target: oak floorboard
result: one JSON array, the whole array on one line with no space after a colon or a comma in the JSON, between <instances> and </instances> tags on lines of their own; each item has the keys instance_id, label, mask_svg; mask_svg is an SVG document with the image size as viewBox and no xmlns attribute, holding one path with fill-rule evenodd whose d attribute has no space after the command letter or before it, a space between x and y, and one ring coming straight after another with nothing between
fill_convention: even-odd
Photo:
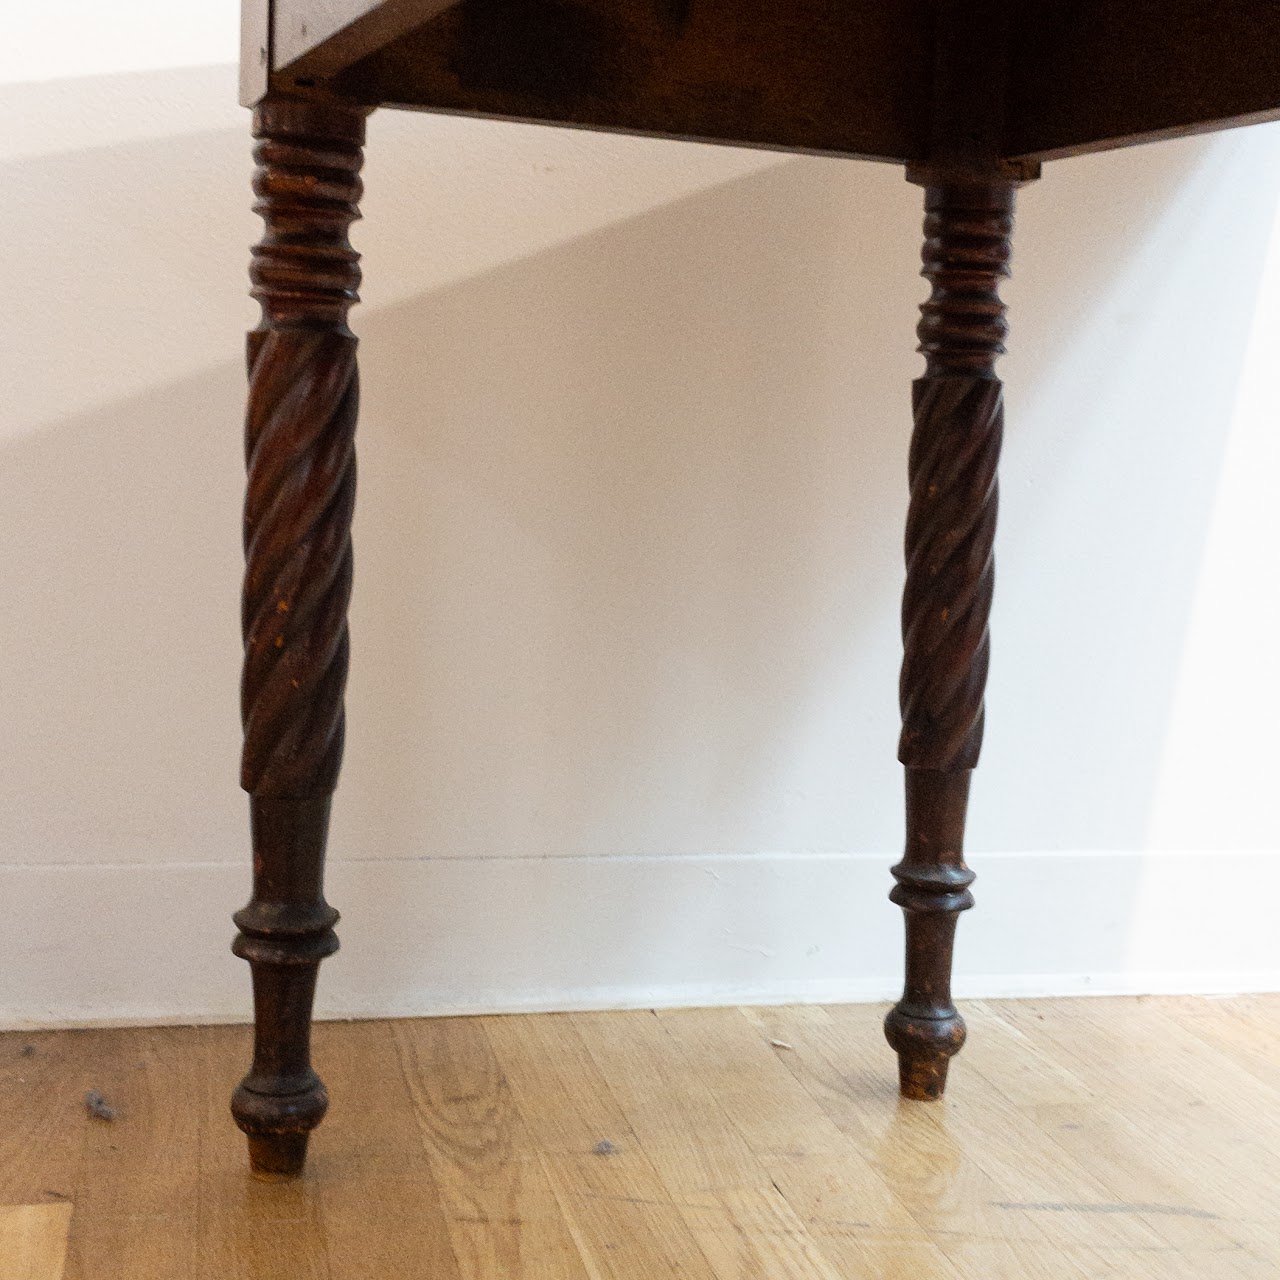
<instances>
[{"instance_id":1,"label":"oak floorboard","mask_svg":"<svg viewBox=\"0 0 1280 1280\"><path fill-rule=\"evenodd\" d=\"M488 1036L506 1072L524 1122L537 1147L567 1222L592 1276L630 1277L638 1259L644 1259L644 1276L714 1280L714 1274L642 1144L599 1071L570 1016L535 1016L489 1019Z\"/></svg>"},{"instance_id":2,"label":"oak floorboard","mask_svg":"<svg viewBox=\"0 0 1280 1280\"><path fill-rule=\"evenodd\" d=\"M401 1022L394 1027L395 1045L461 1280L588 1280L590 1276L535 1146L517 1111L510 1087L479 1019L452 1018Z\"/></svg>"},{"instance_id":3,"label":"oak floorboard","mask_svg":"<svg viewBox=\"0 0 1280 1280\"><path fill-rule=\"evenodd\" d=\"M63 1276L72 1209L71 1202L52 1202L32 1205L0 1206L0 1280L60 1280Z\"/></svg>"},{"instance_id":4,"label":"oak floorboard","mask_svg":"<svg viewBox=\"0 0 1280 1280\"><path fill-rule=\"evenodd\" d=\"M1046 1243L1048 1238L1035 1218L1020 1209L1005 1206L1006 1196L940 1119L938 1104L906 1101L897 1096L894 1068L879 1026L884 1012L867 1005L833 1009L760 1010L756 1018L771 1036L793 1047L778 1051L780 1061L801 1080L929 1237L937 1242L954 1237ZM891 1061L886 1072L882 1060L886 1051Z\"/></svg>"},{"instance_id":5,"label":"oak floorboard","mask_svg":"<svg viewBox=\"0 0 1280 1280\"><path fill-rule=\"evenodd\" d=\"M1275 1189L1280 1181L1280 1096L1144 999L1130 1000L1122 1022L1114 1019L1090 1000L1057 1001L1051 1012L1045 1002L1029 1001L1007 1011L1006 1018L1032 1036L1041 1035L1078 1078L1096 1074L1095 1062L1107 1063L1106 1099L1121 1134L1160 1131L1161 1141L1154 1155L1173 1183L1187 1185L1186 1204L1201 1215L1213 1215L1215 1228L1237 1240L1231 1224L1237 1219L1280 1225ZM1081 1146L1080 1129L1062 1129L1057 1136L1060 1145ZM1173 1215L1161 1213L1161 1223Z\"/></svg>"},{"instance_id":6,"label":"oak floorboard","mask_svg":"<svg viewBox=\"0 0 1280 1280\"><path fill-rule=\"evenodd\" d=\"M0 1204L17 1205L74 1201L84 1149L93 1123L86 1110L84 1099L91 1082L92 1032L73 1031L65 1032L13 1032L0 1034Z\"/></svg>"},{"instance_id":7,"label":"oak floorboard","mask_svg":"<svg viewBox=\"0 0 1280 1280\"><path fill-rule=\"evenodd\" d=\"M1152 999L1153 1006L1167 1012L1187 1030L1226 1056L1280 1096L1280 1018L1277 1014L1275 997L1250 996L1227 999L1214 998L1191 1002L1172 997Z\"/></svg>"},{"instance_id":8,"label":"oak floorboard","mask_svg":"<svg viewBox=\"0 0 1280 1280\"><path fill-rule=\"evenodd\" d=\"M1159 1121L1152 1110L1160 1090L1147 1087L1150 1099L1136 1112L1125 1101L1132 1096L1125 1068L1113 1070L1104 1045L1098 1043L1092 1067L1069 1043L1080 1034L1080 1013L1069 1006L1088 1002L1063 1000L1061 1025L1046 1026L1037 1014L1015 1002L992 1003L977 1011L974 1022L983 1042L980 1070L991 1079L999 1074L1000 1057L1014 1054L1043 1063L1046 1091L1038 1097L1035 1072L1023 1073L1016 1086L1020 1104L1051 1145L1085 1166L1107 1190L1114 1211L1137 1214L1169 1247L1187 1255L1204 1250L1228 1253L1242 1248L1229 1220L1240 1213L1231 1191L1242 1189L1252 1198L1253 1188L1241 1187L1233 1174L1223 1178L1223 1168L1212 1145L1199 1149L1186 1146L1176 1134L1175 1107L1170 1103ZM1118 999L1113 1006L1117 1027L1122 1026L1135 1001Z\"/></svg>"},{"instance_id":9,"label":"oak floorboard","mask_svg":"<svg viewBox=\"0 0 1280 1280\"><path fill-rule=\"evenodd\" d=\"M947 1099L932 1104L900 1101L878 1006L725 1009L332 1023L315 1028L316 1063L334 1093L331 1113L314 1137L306 1177L276 1183L252 1177L227 1101L250 1056L249 1028L220 1027L0 1034L0 1280L546 1280L1273 1280L1280 1275L1280 1088L1280 995L1224 999L1170 998L966 1002L971 1039L953 1067ZM91 1117L83 1095L95 1087L117 1111L113 1121Z\"/></svg>"},{"instance_id":10,"label":"oak floorboard","mask_svg":"<svg viewBox=\"0 0 1280 1280\"><path fill-rule=\"evenodd\" d=\"M335 1280L368 1276L383 1280L460 1280L461 1273L452 1248L440 1192L419 1131L415 1110L396 1050L392 1025L385 1022L329 1022L315 1027L315 1052L334 1102L315 1139L309 1178L316 1182L330 1268Z\"/></svg>"},{"instance_id":11,"label":"oak floorboard","mask_svg":"<svg viewBox=\"0 0 1280 1280\"><path fill-rule=\"evenodd\" d=\"M838 1278L856 1246L844 1239L838 1249L829 1249L787 1195L786 1172L797 1162L826 1157L841 1159L847 1188L858 1180L858 1158L816 1105L789 1078L771 1076L769 1060L741 1061L726 1032L753 1034L735 1010L709 1010L680 1015L631 1014L624 1022L609 1015L583 1015L578 1019L594 1058L681 1210L685 1222L720 1280L760 1276ZM870 1199L908 1235L914 1224L883 1188L876 1185ZM707 1065L713 1057L718 1068L708 1076Z\"/></svg>"},{"instance_id":12,"label":"oak floorboard","mask_svg":"<svg viewBox=\"0 0 1280 1280\"><path fill-rule=\"evenodd\" d=\"M64 1280L74 1280L115 1273L133 1280L165 1280L174 1275L194 1275L197 1270L198 1199L201 1173L200 1116L205 1072L200 1029L175 1027L86 1032L91 1084L115 1119L89 1117L75 1193L76 1212L73 1220Z\"/></svg>"}]
</instances>

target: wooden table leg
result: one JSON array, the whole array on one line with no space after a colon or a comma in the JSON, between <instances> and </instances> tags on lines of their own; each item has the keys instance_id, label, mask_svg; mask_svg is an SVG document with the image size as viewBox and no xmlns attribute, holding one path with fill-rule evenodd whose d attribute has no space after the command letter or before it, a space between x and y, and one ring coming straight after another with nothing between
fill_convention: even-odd
<instances>
[{"instance_id":1,"label":"wooden table leg","mask_svg":"<svg viewBox=\"0 0 1280 1280\"><path fill-rule=\"evenodd\" d=\"M972 873L964 863L963 840L970 775L980 754L989 648L988 622L994 581L993 546L997 507L997 469L1003 425L1002 387L993 370L1007 329L997 287L1008 271L1015 183L995 179L927 185L923 273L933 284L918 330L927 371L914 385L914 428L910 453L910 503L906 534L907 578L903 606L904 657L900 690L903 724L898 757L906 767L906 848L890 899L904 909L906 920L906 977L903 997L886 1018L886 1037L899 1056L901 1091L908 1098L935 1099L944 1092L949 1061L965 1042L965 1024L952 1003L950 988L953 943L958 913L972 906Z\"/></svg>"},{"instance_id":2,"label":"wooden table leg","mask_svg":"<svg viewBox=\"0 0 1280 1280\"><path fill-rule=\"evenodd\" d=\"M253 294L262 305L261 325L248 336L249 393L246 426L248 481L244 529L246 564L242 619L244 635L242 787L250 793L254 875L252 901L234 917L240 931L232 950L251 964L255 1007L254 1065L232 1098L233 1116L248 1138L252 1168L260 1173L292 1175L302 1171L309 1134L326 1112L329 1097L310 1063L310 1018L319 962L339 947L333 927L339 916L323 899L323 867L330 802L341 762L348 653L347 610L352 578L351 522L355 489L354 439L358 394L355 338L345 322L361 278L346 232L358 213L365 113L359 109L289 98L267 98L254 113L257 209L266 226L252 264Z\"/></svg>"}]
</instances>

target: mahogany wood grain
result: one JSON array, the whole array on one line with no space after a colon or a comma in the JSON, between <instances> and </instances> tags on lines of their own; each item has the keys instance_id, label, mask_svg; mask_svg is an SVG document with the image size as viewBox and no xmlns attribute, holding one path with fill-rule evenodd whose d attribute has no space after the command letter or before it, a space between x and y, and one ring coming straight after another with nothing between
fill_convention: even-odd
<instances>
[{"instance_id":1,"label":"mahogany wood grain","mask_svg":"<svg viewBox=\"0 0 1280 1280\"><path fill-rule=\"evenodd\" d=\"M906 971L903 996L885 1020L885 1034L898 1056L901 1094L915 1100L938 1099L944 1091L950 1059L963 1045L966 1027L951 998L951 972L957 915L973 905L963 847L970 778L981 749L989 652L988 626L994 583L993 549L997 508L997 469L1003 431L1003 396L994 368L1007 330L998 284L1008 274L1015 188L1040 173L1038 164L1010 164L1001 153L1009 89L1010 9L1000 0L937 0L932 114L928 157L907 169L908 177L926 188L922 273L932 285L916 330L927 367L913 387L914 423L908 464L910 497L905 534L906 580L902 604L903 660L900 681L902 724L898 755L905 768L906 840L891 898L905 913Z\"/></svg>"},{"instance_id":2,"label":"mahogany wood grain","mask_svg":"<svg viewBox=\"0 0 1280 1280\"><path fill-rule=\"evenodd\" d=\"M970 776L981 750L989 650L988 624L994 583L993 549L997 507L997 470L1003 427L1002 388L993 371L1007 330L997 288L1009 261L1014 185L999 180L927 187L923 274L933 283L918 329L927 370L914 386L914 426L909 461L910 499L906 536L907 575L902 618L904 649L900 694L903 723L898 757L906 767L906 852L893 872L897 885L890 898L906 912L906 981L903 997L886 1021L886 1035L899 1056L901 1092L912 1099L937 1098L945 1088L948 1062L964 1043L965 1025L951 1001L950 974L957 913L972 907L972 873L964 863L963 842Z\"/></svg>"},{"instance_id":3,"label":"mahogany wood grain","mask_svg":"<svg viewBox=\"0 0 1280 1280\"><path fill-rule=\"evenodd\" d=\"M360 101L586 127L887 159L917 156L928 107L929 25L923 0L881 0L875 5L833 5L827 0L695 0L466 0L335 77L334 91Z\"/></svg>"},{"instance_id":4,"label":"mahogany wood grain","mask_svg":"<svg viewBox=\"0 0 1280 1280\"><path fill-rule=\"evenodd\" d=\"M1010 53L1011 86L1004 154L1044 160L1280 118L1280 6L1273 0L1033 0L1012 7L1016 17Z\"/></svg>"},{"instance_id":5,"label":"mahogany wood grain","mask_svg":"<svg viewBox=\"0 0 1280 1280\"><path fill-rule=\"evenodd\" d=\"M330 802L341 762L348 658L347 611L352 575L351 522L355 495L356 340L345 322L359 283L358 259L346 237L358 211L365 112L347 106L270 97L254 113L258 167L255 184L266 232L254 252L252 277L263 320L248 338L249 393L246 429L248 476L244 531L245 551L242 787L250 794L254 858L254 897L235 918L240 930L233 950L252 964L257 1031L253 1067L234 1095L232 1113L249 1138L252 1165L262 1173L296 1173L305 1159L307 1136L326 1112L328 1097L309 1060L310 1017L319 961L337 949L336 913L323 899L323 868Z\"/></svg>"},{"instance_id":6,"label":"mahogany wood grain","mask_svg":"<svg viewBox=\"0 0 1280 1280\"><path fill-rule=\"evenodd\" d=\"M346 233L357 211L365 114L384 105L896 161L926 190L924 273L933 286L918 329L927 369L914 386L899 756L906 769L906 844L891 897L906 913L905 993L884 1023L907 1098L937 1099L966 1031L949 990L957 914L973 904L963 846L970 777L982 744L1003 399L995 368L1006 330L998 288L1008 266L1015 187L1037 176L1041 159L1280 115L1280 4L1275 0L968 0L515 0L245 0L245 95L257 100L259 210L267 226L252 271L264 318L249 339L243 785L251 797L255 886L234 949L253 966L256 1031L254 1065L232 1101L259 1172L296 1174L329 1100L310 1063L310 1015L319 961L338 947L322 884L329 806L342 755L357 393L356 342L346 322L360 276ZM487 1182L481 1213L548 1213L549 1198L587 1195L581 1169L511 1164L486 1115L457 1111L458 1132L432 1127L455 1104L426 1079L431 1070L483 1086L500 1112L510 1092L480 1039L460 1065L425 1031L401 1041L425 1142L436 1165L462 1271L521 1260L512 1233L465 1230L470 1181ZM726 1270L737 1265L723 1245L750 1220L770 1232L789 1222L763 1188L738 1201L715 1200L690 1227ZM569 1245L557 1226L542 1256L560 1267Z\"/></svg>"},{"instance_id":7,"label":"mahogany wood grain","mask_svg":"<svg viewBox=\"0 0 1280 1280\"><path fill-rule=\"evenodd\" d=\"M226 1090L241 1067L250 1037L242 1027L184 1028L193 1041L191 1055L203 1059L205 1086L196 1100L200 1116L198 1200L198 1270L178 1272L171 1280L334 1280L346 1280L330 1267L327 1233L321 1207L321 1187L311 1179L246 1177L242 1145L234 1128L226 1123Z\"/></svg>"},{"instance_id":8,"label":"mahogany wood grain","mask_svg":"<svg viewBox=\"0 0 1280 1280\"><path fill-rule=\"evenodd\" d=\"M793 0L785 6L763 0L384 0L244 0L243 102L255 103L268 88L260 50L271 48L271 87L284 92L314 89L371 106L390 105L893 160L918 161L929 152L928 104L954 91L940 80L934 53L956 46L957 30L989 40L993 12L1009 30L1010 43L981 51L966 79L974 94L1000 97L1006 77L1013 90L1000 121L995 153L1004 158L1040 160L1280 117L1280 14L1271 0L974 0L959 26L947 23L950 0Z\"/></svg>"}]
</instances>

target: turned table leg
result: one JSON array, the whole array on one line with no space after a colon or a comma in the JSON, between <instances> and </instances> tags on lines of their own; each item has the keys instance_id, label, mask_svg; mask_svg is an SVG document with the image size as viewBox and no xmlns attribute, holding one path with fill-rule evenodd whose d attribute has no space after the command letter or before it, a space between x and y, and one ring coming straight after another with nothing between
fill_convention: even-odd
<instances>
[{"instance_id":1,"label":"turned table leg","mask_svg":"<svg viewBox=\"0 0 1280 1280\"><path fill-rule=\"evenodd\" d=\"M233 1116L248 1138L252 1168L261 1173L297 1174L303 1166L309 1132L324 1116L329 1097L310 1063L310 1018L319 962L337 949L336 913L323 899L323 870L330 802L341 763L348 654L347 610L352 578L351 524L355 487L354 437L358 394L355 338L345 322L361 278L346 232L358 213L365 113L359 109L288 98L267 98L254 113L257 210L266 225L250 274L263 317L247 341L249 391L246 430L248 481L244 526L246 561L242 617L244 638L242 787L250 794L253 853L253 900L234 917L239 931L232 950L252 965L256 1043L252 1068L232 1097Z\"/></svg>"},{"instance_id":2,"label":"turned table leg","mask_svg":"<svg viewBox=\"0 0 1280 1280\"><path fill-rule=\"evenodd\" d=\"M970 777L981 748L989 646L988 623L993 587L993 545L997 507L997 469L1003 425L1002 388L994 372L1006 328L997 286L1008 271L1015 183L996 179L927 186L923 272L933 285L918 330L927 371L914 385L914 426L909 461L910 503L906 534L907 577L903 605L904 658L899 689L903 724L898 757L906 768L906 846L890 899L904 909L906 924L906 973L903 997L886 1018L886 1037L899 1056L901 1091L908 1098L929 1099L943 1095L949 1062L965 1040L965 1024L952 1003L950 987L953 943L958 913L971 907L973 874L964 863L963 840Z\"/></svg>"}]
</instances>

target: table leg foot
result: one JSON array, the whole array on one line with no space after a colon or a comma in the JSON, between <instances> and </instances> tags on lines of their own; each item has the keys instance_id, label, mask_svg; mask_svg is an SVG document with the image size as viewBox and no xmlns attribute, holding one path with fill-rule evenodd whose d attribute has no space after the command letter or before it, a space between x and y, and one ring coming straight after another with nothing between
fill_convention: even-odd
<instances>
[{"instance_id":1,"label":"table leg foot","mask_svg":"<svg viewBox=\"0 0 1280 1280\"><path fill-rule=\"evenodd\" d=\"M309 1134L304 1132L267 1135L248 1135L248 1147L251 1172L264 1179L283 1179L295 1177L302 1173L305 1165Z\"/></svg>"},{"instance_id":2,"label":"table leg foot","mask_svg":"<svg viewBox=\"0 0 1280 1280\"><path fill-rule=\"evenodd\" d=\"M885 1019L885 1035L899 1058L901 1093L907 1099L930 1100L943 1096L950 1059L962 1048L967 1034L964 1022L952 1003L950 988L953 947L958 914L974 904L969 888L975 876L963 863L962 842L970 773L907 769L907 853L893 871L897 884L890 899L903 909L906 921L906 979L903 997Z\"/></svg>"}]
</instances>

